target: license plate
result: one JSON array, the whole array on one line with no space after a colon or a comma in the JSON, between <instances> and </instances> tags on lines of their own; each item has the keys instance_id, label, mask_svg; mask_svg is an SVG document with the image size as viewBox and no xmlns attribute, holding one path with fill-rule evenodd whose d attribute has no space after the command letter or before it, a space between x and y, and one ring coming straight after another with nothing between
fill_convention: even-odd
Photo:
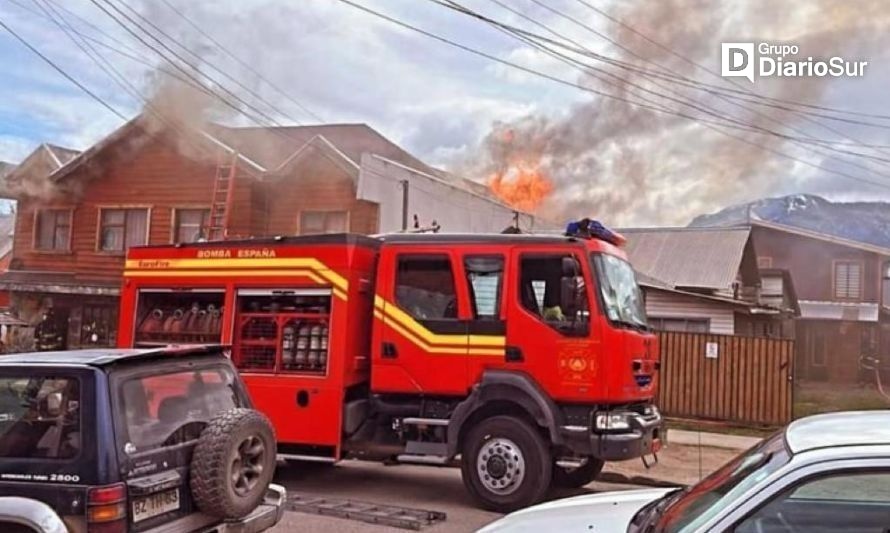
<instances>
[{"instance_id":1,"label":"license plate","mask_svg":"<svg viewBox=\"0 0 890 533\"><path fill-rule=\"evenodd\" d=\"M135 499L132 505L133 511L133 522L138 522L173 511L178 510L180 505L179 489L175 489L157 493L143 498Z\"/></svg>"}]
</instances>

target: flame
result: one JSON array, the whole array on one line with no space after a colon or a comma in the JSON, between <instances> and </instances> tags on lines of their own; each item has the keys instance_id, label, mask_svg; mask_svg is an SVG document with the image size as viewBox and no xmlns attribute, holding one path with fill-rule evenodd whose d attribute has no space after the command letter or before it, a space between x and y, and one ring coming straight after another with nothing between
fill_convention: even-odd
<instances>
[{"instance_id":1,"label":"flame","mask_svg":"<svg viewBox=\"0 0 890 533\"><path fill-rule=\"evenodd\" d=\"M538 168L527 165L513 165L501 172L497 172L490 176L488 183L490 189L500 199L515 209L528 212L534 212L542 202L553 190L553 184Z\"/></svg>"}]
</instances>

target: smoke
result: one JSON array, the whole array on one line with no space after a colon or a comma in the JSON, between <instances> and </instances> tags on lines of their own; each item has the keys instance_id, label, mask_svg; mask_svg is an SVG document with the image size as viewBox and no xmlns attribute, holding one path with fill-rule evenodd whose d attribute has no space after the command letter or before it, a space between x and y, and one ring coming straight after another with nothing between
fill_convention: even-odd
<instances>
[{"instance_id":1,"label":"smoke","mask_svg":"<svg viewBox=\"0 0 890 533\"><path fill-rule=\"evenodd\" d=\"M552 218L593 215L615 224L684 224L694 215L730 204L803 187L809 179L824 179L825 173L770 152L757 144L820 165L837 164L780 138L729 129L735 140L689 120L596 95L559 118L535 113L511 122L494 122L473 160L463 170L480 176L498 176L516 164L536 165L555 188L537 211ZM856 2L821 0L817 2L714 2L707 0L668 0L659 2L620 2L608 13L669 49L719 74L720 42L785 42L799 45L802 57L843 57L869 60L871 69L879 68L880 57L862 56L887 48L890 6L879 0ZM713 96L652 78L648 73L626 71L587 60L623 78L616 87L582 74L580 84L639 102L647 100L683 113L717 121L695 109L649 95L636 86L693 102L754 126L799 136L788 128L799 127L804 133L823 138L838 138L835 134L816 128L790 113L747 104L743 110ZM650 44L629 29L606 20L580 4L571 12L586 24L605 30L616 43L605 54L652 71L654 63L674 74L732 88L666 50ZM758 79L756 92L776 98L813 103L822 102L831 85L845 82L830 78ZM596 49L597 38L575 27L567 27L574 39ZM851 174L864 174L848 167L837 167ZM855 101L844 106L856 109Z\"/></svg>"}]
</instances>

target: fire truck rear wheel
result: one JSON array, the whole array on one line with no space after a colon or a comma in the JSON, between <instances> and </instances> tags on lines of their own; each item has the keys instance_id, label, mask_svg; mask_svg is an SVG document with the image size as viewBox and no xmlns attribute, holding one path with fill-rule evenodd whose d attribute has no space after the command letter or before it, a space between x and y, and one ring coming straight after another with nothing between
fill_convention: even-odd
<instances>
[{"instance_id":1,"label":"fire truck rear wheel","mask_svg":"<svg viewBox=\"0 0 890 533\"><path fill-rule=\"evenodd\" d=\"M208 515L225 519L236 519L248 515L262 502L276 466L276 439L271 423L262 413L251 409L235 408L221 413L211 420L201 433L191 461L190 486L192 496L199 509Z\"/></svg>"},{"instance_id":2,"label":"fire truck rear wheel","mask_svg":"<svg viewBox=\"0 0 890 533\"><path fill-rule=\"evenodd\" d=\"M484 509L500 512L510 512L536 503L543 498L548 488L552 472L552 460L548 444L537 429L522 419L510 416L496 416L481 421L471 428L463 441L461 465L462 477L465 487Z\"/></svg>"},{"instance_id":3,"label":"fire truck rear wheel","mask_svg":"<svg viewBox=\"0 0 890 533\"><path fill-rule=\"evenodd\" d=\"M553 487L566 488L579 488L585 486L595 480L602 470L604 465L604 461L590 456L582 466L575 468L565 468L554 464L553 468L552 483Z\"/></svg>"}]
</instances>

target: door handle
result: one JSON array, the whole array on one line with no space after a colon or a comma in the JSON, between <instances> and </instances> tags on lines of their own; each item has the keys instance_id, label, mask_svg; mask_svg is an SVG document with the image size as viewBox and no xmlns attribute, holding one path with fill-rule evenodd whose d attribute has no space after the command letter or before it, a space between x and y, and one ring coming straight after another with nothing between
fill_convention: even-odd
<instances>
[{"instance_id":1,"label":"door handle","mask_svg":"<svg viewBox=\"0 0 890 533\"><path fill-rule=\"evenodd\" d=\"M393 343L389 342L383 342L382 344L381 357L387 359L394 359L398 357L398 353L396 347Z\"/></svg>"},{"instance_id":2,"label":"door handle","mask_svg":"<svg viewBox=\"0 0 890 533\"><path fill-rule=\"evenodd\" d=\"M505 350L505 362L520 362L524 361L524 357L522 351L519 347L513 346L507 346Z\"/></svg>"}]
</instances>

